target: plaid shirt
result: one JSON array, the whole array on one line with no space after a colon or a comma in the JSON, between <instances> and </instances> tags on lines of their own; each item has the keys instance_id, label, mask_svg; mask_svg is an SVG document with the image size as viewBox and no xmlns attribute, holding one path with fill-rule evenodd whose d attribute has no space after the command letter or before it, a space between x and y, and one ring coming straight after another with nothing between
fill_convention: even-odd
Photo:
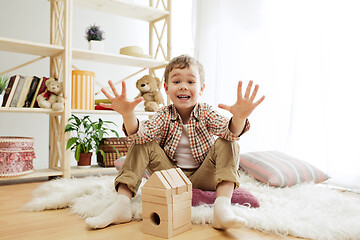
<instances>
[{"instance_id":1,"label":"plaid shirt","mask_svg":"<svg viewBox=\"0 0 360 240\"><path fill-rule=\"evenodd\" d=\"M244 129L239 136L234 135L228 128L230 121L212 109L210 105L203 103L198 103L195 107L191 114L188 124L183 125L181 118L176 109L172 104L161 108L158 111L151 119L143 121L139 125L139 130L135 134L128 136L128 139L135 144L141 144L155 140L165 152L171 160L176 161L173 157L181 137L183 127L187 127L189 137L189 141L192 154L195 160L200 163L204 160L215 141L215 136L231 141L238 140L240 135L246 132L251 127L247 119L246 121ZM125 128L123 126L123 130L127 136Z\"/></svg>"}]
</instances>

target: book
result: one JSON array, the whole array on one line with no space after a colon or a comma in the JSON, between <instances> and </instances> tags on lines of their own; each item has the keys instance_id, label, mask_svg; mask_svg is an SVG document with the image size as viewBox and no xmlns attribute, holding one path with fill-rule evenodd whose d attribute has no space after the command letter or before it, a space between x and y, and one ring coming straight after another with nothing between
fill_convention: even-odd
<instances>
[{"instance_id":1,"label":"book","mask_svg":"<svg viewBox=\"0 0 360 240\"><path fill-rule=\"evenodd\" d=\"M4 90L4 95L2 105L2 107L5 107L7 101L12 87L14 83L14 81L16 77L16 75L12 76L11 77L6 88Z\"/></svg>"},{"instance_id":2,"label":"book","mask_svg":"<svg viewBox=\"0 0 360 240\"><path fill-rule=\"evenodd\" d=\"M33 108L35 104L37 96L38 96L38 92L39 92L41 86L44 79L44 77L43 77L41 78L40 78L36 89L32 100L30 106L30 108Z\"/></svg>"},{"instance_id":3,"label":"book","mask_svg":"<svg viewBox=\"0 0 360 240\"><path fill-rule=\"evenodd\" d=\"M24 76L20 76L17 86L15 90L15 92L9 106L12 107L16 107L18 100L20 96L21 91L23 87L25 81L25 77Z\"/></svg>"},{"instance_id":4,"label":"book","mask_svg":"<svg viewBox=\"0 0 360 240\"><path fill-rule=\"evenodd\" d=\"M25 102L23 107L30 107L32 101L36 90L39 82L40 80L40 78L36 76L34 76L30 86L29 89L28 93L26 97Z\"/></svg>"},{"instance_id":5,"label":"book","mask_svg":"<svg viewBox=\"0 0 360 240\"><path fill-rule=\"evenodd\" d=\"M13 96L17 87L20 77L20 75L16 75L15 79L10 92L9 95L9 96L6 102L5 107L10 107L10 104L13 98Z\"/></svg>"},{"instance_id":6,"label":"book","mask_svg":"<svg viewBox=\"0 0 360 240\"><path fill-rule=\"evenodd\" d=\"M95 108L95 110L114 110L112 108L108 108L98 105L96 105Z\"/></svg>"},{"instance_id":7,"label":"book","mask_svg":"<svg viewBox=\"0 0 360 240\"><path fill-rule=\"evenodd\" d=\"M36 97L37 99L37 95L38 96L44 92L46 91L46 83L45 85L46 81L50 78L45 77L41 78L43 79L41 85L40 84L39 90L36 96L34 96L35 98L35 102L33 107L35 108L39 108L37 101Z\"/></svg>"},{"instance_id":8,"label":"book","mask_svg":"<svg viewBox=\"0 0 360 240\"><path fill-rule=\"evenodd\" d=\"M25 100L29 90L33 77L31 76L26 76L25 79L25 81L21 91L20 96L17 103L16 107L23 107L25 103Z\"/></svg>"}]
</instances>

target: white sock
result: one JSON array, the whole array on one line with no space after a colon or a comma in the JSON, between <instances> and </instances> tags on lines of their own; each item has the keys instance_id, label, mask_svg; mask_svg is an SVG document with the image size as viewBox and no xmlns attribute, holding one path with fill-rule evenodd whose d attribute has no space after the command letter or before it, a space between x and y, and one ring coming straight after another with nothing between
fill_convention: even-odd
<instances>
[{"instance_id":1,"label":"white sock","mask_svg":"<svg viewBox=\"0 0 360 240\"><path fill-rule=\"evenodd\" d=\"M228 228L240 228L246 225L247 224L246 220L242 218L235 215L232 210L230 206L231 206L231 202L230 198L222 196L221 197L217 197L214 203L214 212L213 223L213 227L217 229L222 229L224 230Z\"/></svg>"},{"instance_id":2,"label":"white sock","mask_svg":"<svg viewBox=\"0 0 360 240\"><path fill-rule=\"evenodd\" d=\"M132 219L132 214L130 204L130 200L127 196L123 195L117 195L116 200L102 213L99 216L95 217L88 218L84 221L89 227L94 228L102 228L106 227L111 224L116 224L130 222Z\"/></svg>"}]
</instances>

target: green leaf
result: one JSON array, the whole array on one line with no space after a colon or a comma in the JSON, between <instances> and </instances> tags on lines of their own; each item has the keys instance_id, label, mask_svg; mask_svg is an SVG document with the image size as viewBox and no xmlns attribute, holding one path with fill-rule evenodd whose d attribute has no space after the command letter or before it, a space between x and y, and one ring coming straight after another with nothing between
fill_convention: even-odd
<instances>
[{"instance_id":1,"label":"green leaf","mask_svg":"<svg viewBox=\"0 0 360 240\"><path fill-rule=\"evenodd\" d=\"M74 118L76 122L76 125L80 125L81 124L81 120L77 117L78 116L72 115Z\"/></svg>"},{"instance_id":2,"label":"green leaf","mask_svg":"<svg viewBox=\"0 0 360 240\"><path fill-rule=\"evenodd\" d=\"M79 161L80 154L80 150L81 146L80 148L81 145L77 145L75 152L75 157L76 161Z\"/></svg>"},{"instance_id":3,"label":"green leaf","mask_svg":"<svg viewBox=\"0 0 360 240\"><path fill-rule=\"evenodd\" d=\"M118 125L111 121L104 121L104 123L112 124L116 126Z\"/></svg>"},{"instance_id":4,"label":"green leaf","mask_svg":"<svg viewBox=\"0 0 360 240\"><path fill-rule=\"evenodd\" d=\"M64 132L66 132L74 130L74 127L73 129L72 124L67 124L65 128Z\"/></svg>"},{"instance_id":5,"label":"green leaf","mask_svg":"<svg viewBox=\"0 0 360 240\"><path fill-rule=\"evenodd\" d=\"M68 149L79 140L78 139L77 137L73 137L69 139L67 143L66 149Z\"/></svg>"},{"instance_id":6,"label":"green leaf","mask_svg":"<svg viewBox=\"0 0 360 240\"><path fill-rule=\"evenodd\" d=\"M104 132L103 130L99 130L99 139L101 140L103 138Z\"/></svg>"},{"instance_id":7,"label":"green leaf","mask_svg":"<svg viewBox=\"0 0 360 240\"><path fill-rule=\"evenodd\" d=\"M113 129L109 130L114 133L117 137L118 140L120 137L117 131L115 130L111 130Z\"/></svg>"},{"instance_id":8,"label":"green leaf","mask_svg":"<svg viewBox=\"0 0 360 240\"><path fill-rule=\"evenodd\" d=\"M112 145L113 148L116 152L119 158L122 157L118 150L113 146Z\"/></svg>"},{"instance_id":9,"label":"green leaf","mask_svg":"<svg viewBox=\"0 0 360 240\"><path fill-rule=\"evenodd\" d=\"M106 156L105 157L105 152L103 150L99 150L99 151L101 154L104 160L105 160Z\"/></svg>"}]
</instances>

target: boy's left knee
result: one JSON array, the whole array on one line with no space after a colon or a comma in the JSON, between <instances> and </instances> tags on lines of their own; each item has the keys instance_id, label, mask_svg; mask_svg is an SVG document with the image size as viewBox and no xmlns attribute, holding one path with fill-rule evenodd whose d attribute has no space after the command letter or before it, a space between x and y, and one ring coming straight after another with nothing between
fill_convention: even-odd
<instances>
[{"instance_id":1,"label":"boy's left knee","mask_svg":"<svg viewBox=\"0 0 360 240\"><path fill-rule=\"evenodd\" d=\"M240 152L240 147L237 141L229 141L222 138L217 138L214 144L215 149L217 149L219 150L223 148L228 148L230 151L230 148L234 156L238 156Z\"/></svg>"}]
</instances>

